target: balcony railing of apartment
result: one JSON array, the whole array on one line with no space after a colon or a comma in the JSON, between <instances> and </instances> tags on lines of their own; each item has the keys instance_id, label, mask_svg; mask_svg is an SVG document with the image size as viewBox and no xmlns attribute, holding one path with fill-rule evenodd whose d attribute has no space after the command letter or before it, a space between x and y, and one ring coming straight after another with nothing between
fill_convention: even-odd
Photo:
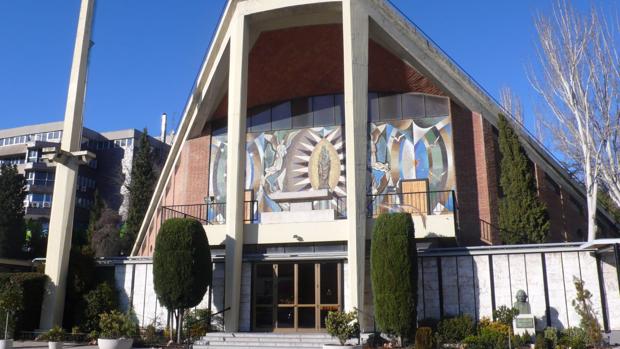
<instances>
[{"instance_id":1,"label":"balcony railing of apartment","mask_svg":"<svg viewBox=\"0 0 620 349\"><path fill-rule=\"evenodd\" d=\"M219 202L217 203L182 205L162 206L161 214L162 222L172 218L192 218L197 220L204 225L212 225L225 224L226 220L226 202ZM256 214L258 201L244 201L244 223L254 223L257 221Z\"/></svg>"},{"instance_id":2,"label":"balcony railing of apartment","mask_svg":"<svg viewBox=\"0 0 620 349\"><path fill-rule=\"evenodd\" d=\"M392 193L368 195L367 214L369 218L377 217L380 213L406 212L415 215L436 215L450 213L454 214L457 209L455 193L452 189L448 191L412 192L398 193Z\"/></svg>"}]
</instances>

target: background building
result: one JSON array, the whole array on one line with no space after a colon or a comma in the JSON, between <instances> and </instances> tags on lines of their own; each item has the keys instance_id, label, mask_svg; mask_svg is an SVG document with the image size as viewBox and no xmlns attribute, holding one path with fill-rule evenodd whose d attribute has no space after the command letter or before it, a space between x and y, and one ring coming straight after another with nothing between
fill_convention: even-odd
<instances>
[{"instance_id":1,"label":"background building","mask_svg":"<svg viewBox=\"0 0 620 349\"><path fill-rule=\"evenodd\" d=\"M94 193L97 189L105 203L114 210L118 211L122 217L126 218L128 199L128 193L126 187L130 180L133 157L141 132L134 129L121 130L100 133L84 127L82 135L82 148L96 153L96 159L79 168L76 197L75 229L84 229L88 223L89 211L94 202ZM8 129L0 130L0 163L14 164L27 180L27 196L24 202L26 213L26 219L30 218L41 222L46 232L49 221L50 210L53 202L53 190L55 175L55 164L42 160L42 149L52 147L58 148L61 143L63 122L53 122ZM157 165L162 165L170 146L156 138L149 137Z\"/></svg>"}]
</instances>

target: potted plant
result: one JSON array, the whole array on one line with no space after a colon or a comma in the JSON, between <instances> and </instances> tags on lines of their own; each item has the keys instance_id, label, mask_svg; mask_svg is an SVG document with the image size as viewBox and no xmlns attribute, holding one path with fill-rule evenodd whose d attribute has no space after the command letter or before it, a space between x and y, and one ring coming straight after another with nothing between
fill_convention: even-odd
<instances>
[{"instance_id":1,"label":"potted plant","mask_svg":"<svg viewBox=\"0 0 620 349\"><path fill-rule=\"evenodd\" d=\"M359 325L357 321L357 312L354 311L350 312L334 311L336 312L329 312L326 319L326 324L327 332L333 337L338 339L340 345L334 344L323 344L324 349L347 348L345 349L361 349L362 345L346 345L347 340L355 337L359 332Z\"/></svg>"},{"instance_id":2,"label":"potted plant","mask_svg":"<svg viewBox=\"0 0 620 349\"><path fill-rule=\"evenodd\" d=\"M22 293L20 288L12 282L7 282L4 286L0 288L0 310L2 315L4 315L4 335L0 341L0 349L8 349L12 348L13 341L12 339L14 320L12 317L17 311L21 310L22 304Z\"/></svg>"},{"instance_id":3,"label":"potted plant","mask_svg":"<svg viewBox=\"0 0 620 349\"><path fill-rule=\"evenodd\" d=\"M37 340L47 341L49 349L63 349L63 342L66 336L65 332L60 326L55 326L47 332L41 335Z\"/></svg>"},{"instance_id":4,"label":"potted plant","mask_svg":"<svg viewBox=\"0 0 620 349\"><path fill-rule=\"evenodd\" d=\"M100 331L97 341L99 349L130 349L133 344L133 339L137 334L137 324L132 319L130 315L121 313L115 310L110 312L101 314L99 323Z\"/></svg>"}]
</instances>

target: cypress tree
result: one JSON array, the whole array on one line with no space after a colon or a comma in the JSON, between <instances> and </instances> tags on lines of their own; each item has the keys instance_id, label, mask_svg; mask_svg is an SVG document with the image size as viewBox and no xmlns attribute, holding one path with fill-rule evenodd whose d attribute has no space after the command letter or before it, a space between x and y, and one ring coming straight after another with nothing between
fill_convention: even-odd
<instances>
[{"instance_id":1,"label":"cypress tree","mask_svg":"<svg viewBox=\"0 0 620 349\"><path fill-rule=\"evenodd\" d=\"M9 258L17 258L22 257L22 248L25 242L24 200L26 196L25 188L26 184L24 176L18 173L17 167L3 164L0 167L0 257Z\"/></svg>"},{"instance_id":2,"label":"cypress tree","mask_svg":"<svg viewBox=\"0 0 620 349\"><path fill-rule=\"evenodd\" d=\"M401 344L403 338L412 339L415 335L417 312L417 253L416 249L413 222L410 214L404 213L394 213L392 214L381 214L375 222L372 239L370 260L371 266L371 277L375 318L380 329L385 332L401 337Z\"/></svg>"},{"instance_id":3,"label":"cypress tree","mask_svg":"<svg viewBox=\"0 0 620 349\"><path fill-rule=\"evenodd\" d=\"M123 238L123 251L127 256L130 252L136 238L148 207L153 192L156 179L152 164L152 152L151 145L148 138L147 130L145 128L139 140L138 148L135 153L131 175L130 183L128 187L129 195L129 202L128 213Z\"/></svg>"},{"instance_id":4,"label":"cypress tree","mask_svg":"<svg viewBox=\"0 0 620 349\"><path fill-rule=\"evenodd\" d=\"M500 237L503 243L510 244L541 243L546 241L549 231L550 225L545 204L541 202L537 196L536 184L530 163L517 135L505 117L499 114L499 146L501 155L500 172L500 185L503 192L499 208L499 215Z\"/></svg>"}]
</instances>

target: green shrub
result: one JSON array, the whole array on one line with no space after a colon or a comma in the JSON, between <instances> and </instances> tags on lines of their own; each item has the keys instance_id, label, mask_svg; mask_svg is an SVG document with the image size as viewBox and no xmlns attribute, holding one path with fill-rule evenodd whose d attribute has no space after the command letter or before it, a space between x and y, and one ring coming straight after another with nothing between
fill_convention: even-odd
<instances>
[{"instance_id":1,"label":"green shrub","mask_svg":"<svg viewBox=\"0 0 620 349\"><path fill-rule=\"evenodd\" d=\"M580 328L575 327L571 327L566 329L562 331L558 343L565 346L571 347L571 349L585 349L587 346L587 339L588 337L586 331Z\"/></svg>"},{"instance_id":2,"label":"green shrub","mask_svg":"<svg viewBox=\"0 0 620 349\"><path fill-rule=\"evenodd\" d=\"M20 310L23 300L21 289L13 282L7 282L0 287L0 316L2 328L3 339L14 338L15 321L14 320L16 312Z\"/></svg>"},{"instance_id":3,"label":"green shrub","mask_svg":"<svg viewBox=\"0 0 620 349\"><path fill-rule=\"evenodd\" d=\"M532 343L532 335L530 334L526 331L524 334L520 335L515 335L513 338L513 343L515 348L527 346Z\"/></svg>"},{"instance_id":4,"label":"green shrub","mask_svg":"<svg viewBox=\"0 0 620 349\"><path fill-rule=\"evenodd\" d=\"M109 339L132 338L138 334L138 325L129 314L124 314L114 310L110 312L101 314L99 324L100 331L99 336L100 338Z\"/></svg>"},{"instance_id":5,"label":"green shrub","mask_svg":"<svg viewBox=\"0 0 620 349\"><path fill-rule=\"evenodd\" d=\"M393 214L381 214L375 222L372 239L370 260L371 266L371 276L375 317L379 328L384 332L411 339L415 333L415 326L417 315L417 255L415 243L414 228L410 213L395 213Z\"/></svg>"},{"instance_id":6,"label":"green shrub","mask_svg":"<svg viewBox=\"0 0 620 349\"><path fill-rule=\"evenodd\" d=\"M556 347L558 343L558 330L554 327L546 327L544 331L544 337L546 341L546 342L550 344L552 348Z\"/></svg>"},{"instance_id":7,"label":"green shrub","mask_svg":"<svg viewBox=\"0 0 620 349\"><path fill-rule=\"evenodd\" d=\"M519 313L518 309L514 308L510 308L504 305L503 305L499 307L494 311L493 310L493 315L495 319L495 321L511 326L513 321L514 317L516 317Z\"/></svg>"},{"instance_id":8,"label":"green shrub","mask_svg":"<svg viewBox=\"0 0 620 349\"><path fill-rule=\"evenodd\" d=\"M420 327L416 330L415 343L415 349L433 349L433 330L429 327Z\"/></svg>"},{"instance_id":9,"label":"green shrub","mask_svg":"<svg viewBox=\"0 0 620 349\"><path fill-rule=\"evenodd\" d=\"M545 337L545 334L541 333L539 333L536 335L535 344L535 349L548 349L548 342ZM555 348L555 346L552 347Z\"/></svg>"},{"instance_id":10,"label":"green shrub","mask_svg":"<svg viewBox=\"0 0 620 349\"><path fill-rule=\"evenodd\" d=\"M480 328L480 332L478 335L474 335L466 337L462 342L467 345L467 349L504 349L508 347L508 336L502 328L497 326L486 326ZM504 326L504 324L498 324Z\"/></svg>"},{"instance_id":11,"label":"green shrub","mask_svg":"<svg viewBox=\"0 0 620 349\"><path fill-rule=\"evenodd\" d=\"M349 312L333 311L328 313L325 323L328 334L338 339L341 345L345 345L346 341L356 336L359 332L359 326L357 320L357 314L355 311Z\"/></svg>"},{"instance_id":12,"label":"green shrub","mask_svg":"<svg viewBox=\"0 0 620 349\"><path fill-rule=\"evenodd\" d=\"M210 329L210 322L211 316L209 309L195 309L187 313L184 320L184 333L190 338L198 338L204 336Z\"/></svg>"},{"instance_id":13,"label":"green shrub","mask_svg":"<svg viewBox=\"0 0 620 349\"><path fill-rule=\"evenodd\" d=\"M13 328L15 333L23 331L31 331L37 329L39 325L41 307L43 299L45 287L48 278L45 274L37 273L0 273L0 285L4 285L13 284L18 290L22 297L18 307L19 311L15 312L11 317L15 320ZM3 328L6 314L0 312L0 320Z\"/></svg>"},{"instance_id":14,"label":"green shrub","mask_svg":"<svg viewBox=\"0 0 620 349\"><path fill-rule=\"evenodd\" d=\"M52 342L62 342L66 339L66 334L64 330L60 327L56 326L54 327L37 338L38 340Z\"/></svg>"},{"instance_id":15,"label":"green shrub","mask_svg":"<svg viewBox=\"0 0 620 349\"><path fill-rule=\"evenodd\" d=\"M99 315L117 309L118 304L117 295L115 289L106 282L100 284L93 290L87 293L84 297L85 308L84 309L84 319L82 327L82 330L87 333L91 331L99 331Z\"/></svg>"},{"instance_id":16,"label":"green shrub","mask_svg":"<svg viewBox=\"0 0 620 349\"><path fill-rule=\"evenodd\" d=\"M439 338L442 343L457 343L469 336L475 335L475 321L468 315L462 315L457 317L442 319L437 326L437 330Z\"/></svg>"},{"instance_id":17,"label":"green shrub","mask_svg":"<svg viewBox=\"0 0 620 349\"><path fill-rule=\"evenodd\" d=\"M601 345L602 341L602 328L598 321L592 302L592 294L589 290L585 288L585 284L583 280L575 278L574 283L577 292L576 299L572 300L572 304L580 318L580 327L586 332L586 343L590 346L597 347Z\"/></svg>"}]
</instances>

